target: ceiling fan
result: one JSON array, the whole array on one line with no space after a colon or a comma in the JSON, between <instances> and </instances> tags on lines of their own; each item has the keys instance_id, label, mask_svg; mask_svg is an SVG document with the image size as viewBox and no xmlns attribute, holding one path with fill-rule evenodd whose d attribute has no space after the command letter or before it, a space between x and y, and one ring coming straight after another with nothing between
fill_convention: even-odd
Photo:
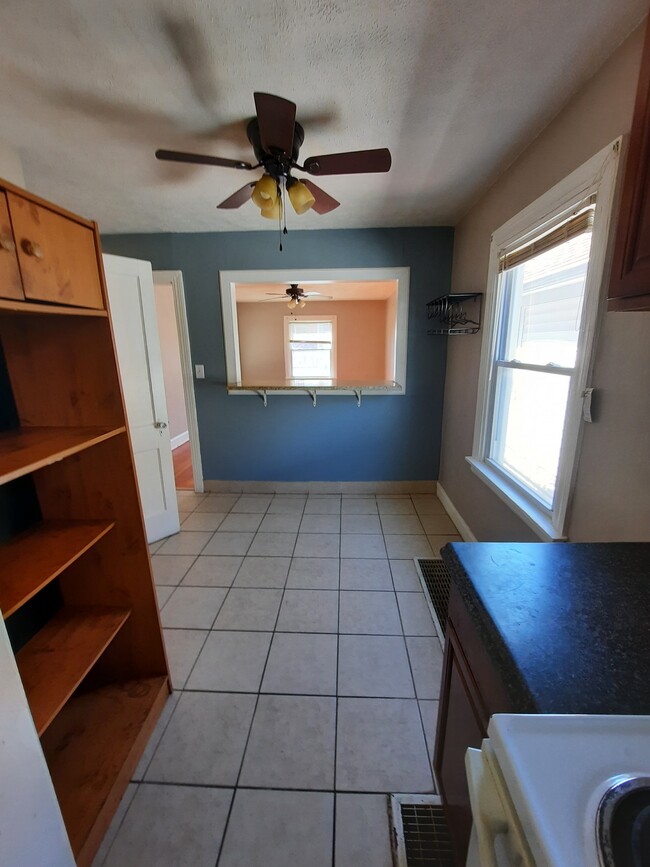
<instances>
[{"instance_id":1,"label":"ceiling fan","mask_svg":"<svg viewBox=\"0 0 650 867\"><path fill-rule=\"evenodd\" d=\"M247 136L252 146L257 163L252 163L213 156L158 149L155 156L160 160L218 166L250 171L261 167L265 173L257 181L249 182L216 206L221 209L240 208L250 197L259 208L263 217L281 220L283 213L283 195L285 190L296 213L301 214L312 208L317 214L326 214L341 204L310 180L300 180L292 175L295 169L313 176L385 172L391 168L391 154L387 148L356 151L310 157L301 165L298 161L299 152L304 140L304 128L295 120L296 104L273 94L254 92L256 115L247 125Z\"/></svg>"},{"instance_id":2,"label":"ceiling fan","mask_svg":"<svg viewBox=\"0 0 650 867\"><path fill-rule=\"evenodd\" d=\"M305 292L297 283L291 283L284 293L277 293L267 292L266 295L273 296L263 303L275 301L285 301L289 298L288 307L291 309L298 308L304 308L307 300L311 299L316 300L332 300L334 296L328 296L316 291L309 291Z\"/></svg>"}]
</instances>

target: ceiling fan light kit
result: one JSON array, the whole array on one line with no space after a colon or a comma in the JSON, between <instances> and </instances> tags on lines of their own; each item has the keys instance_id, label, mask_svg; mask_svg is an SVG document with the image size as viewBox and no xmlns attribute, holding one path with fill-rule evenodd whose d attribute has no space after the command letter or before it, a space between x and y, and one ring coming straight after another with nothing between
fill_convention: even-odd
<instances>
[{"instance_id":1,"label":"ceiling fan light kit","mask_svg":"<svg viewBox=\"0 0 650 867\"><path fill-rule=\"evenodd\" d=\"M316 291L310 291L306 293L297 283L293 283L282 293L265 293L273 297L268 300L272 301L285 300L289 299L287 306L292 310L296 308L303 309L306 305L307 300L313 298L323 300L332 300L332 296L328 296Z\"/></svg>"},{"instance_id":2,"label":"ceiling fan light kit","mask_svg":"<svg viewBox=\"0 0 650 867\"><path fill-rule=\"evenodd\" d=\"M264 174L256 183L252 191L251 198L254 203L261 209L267 208L273 205L278 199L278 186L276 181L268 174Z\"/></svg>"},{"instance_id":3,"label":"ceiling fan light kit","mask_svg":"<svg viewBox=\"0 0 650 867\"><path fill-rule=\"evenodd\" d=\"M292 173L295 169L312 175L332 175L389 172L392 160L389 149L383 148L309 157L301 166L298 161L299 152L304 140L304 129L295 119L297 106L288 100L271 94L254 92L256 115L247 125L247 135L257 160L255 166L245 161L166 150L156 150L156 158L163 160L225 167L248 171L263 167L264 173L257 182L247 184L218 205L221 210L241 207L250 197L259 208L263 217L281 220L283 213L282 200L285 189L296 215L301 215L312 209L318 214L325 214L339 207L340 203L311 181L296 179Z\"/></svg>"},{"instance_id":4,"label":"ceiling fan light kit","mask_svg":"<svg viewBox=\"0 0 650 867\"><path fill-rule=\"evenodd\" d=\"M314 206L315 202L315 198L310 189L301 181L291 177L287 182L287 190L290 201L296 214L301 215Z\"/></svg>"}]
</instances>

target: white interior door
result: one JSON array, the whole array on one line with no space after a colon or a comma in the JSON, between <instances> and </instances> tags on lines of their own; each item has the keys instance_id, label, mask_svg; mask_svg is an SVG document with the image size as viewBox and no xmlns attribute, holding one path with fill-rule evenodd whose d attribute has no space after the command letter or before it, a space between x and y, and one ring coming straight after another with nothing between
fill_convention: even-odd
<instances>
[{"instance_id":1,"label":"white interior door","mask_svg":"<svg viewBox=\"0 0 650 867\"><path fill-rule=\"evenodd\" d=\"M152 268L149 262L104 254L104 265L119 366L135 460L137 478L148 540L152 542L179 531L180 527L176 495L160 346L157 323Z\"/></svg>"}]
</instances>

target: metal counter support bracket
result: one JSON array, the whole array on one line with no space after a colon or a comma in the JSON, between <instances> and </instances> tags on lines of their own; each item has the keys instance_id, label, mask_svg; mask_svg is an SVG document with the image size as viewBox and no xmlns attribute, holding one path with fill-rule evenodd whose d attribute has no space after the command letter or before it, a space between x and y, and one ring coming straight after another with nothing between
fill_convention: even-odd
<instances>
[{"instance_id":1,"label":"metal counter support bracket","mask_svg":"<svg viewBox=\"0 0 650 867\"><path fill-rule=\"evenodd\" d=\"M361 389L353 389L356 399L358 408L359 407L361 406Z\"/></svg>"},{"instance_id":2,"label":"metal counter support bracket","mask_svg":"<svg viewBox=\"0 0 650 867\"><path fill-rule=\"evenodd\" d=\"M311 390L307 389L308 393L312 400L312 403L315 408L317 404L317 397L316 392L315 390Z\"/></svg>"},{"instance_id":3,"label":"metal counter support bracket","mask_svg":"<svg viewBox=\"0 0 650 867\"><path fill-rule=\"evenodd\" d=\"M259 390L257 393L261 398L263 402L264 407L268 406L267 405L267 394L266 390Z\"/></svg>"}]
</instances>

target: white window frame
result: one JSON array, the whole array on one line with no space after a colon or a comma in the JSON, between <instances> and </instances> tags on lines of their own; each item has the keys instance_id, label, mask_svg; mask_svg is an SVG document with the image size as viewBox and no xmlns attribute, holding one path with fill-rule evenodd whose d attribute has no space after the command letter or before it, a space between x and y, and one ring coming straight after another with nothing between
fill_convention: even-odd
<instances>
[{"instance_id":1,"label":"white window frame","mask_svg":"<svg viewBox=\"0 0 650 867\"><path fill-rule=\"evenodd\" d=\"M329 377L318 377L321 379L336 379L337 375L337 315L326 315L316 316L291 314L284 317L284 346L285 368L285 375L287 379L296 378L292 376L291 363L291 353L289 341L289 323L294 322L331 322L332 330L331 355L332 362L331 365L331 373Z\"/></svg>"},{"instance_id":2,"label":"white window frame","mask_svg":"<svg viewBox=\"0 0 650 867\"><path fill-rule=\"evenodd\" d=\"M407 389L407 365L410 267L383 267L377 268L295 269L276 269L241 271L219 271L219 287L223 325L228 395L257 395L256 389L242 389L236 295L236 283L306 283L323 280L344 281L375 281L396 280L398 285L396 335L394 350L396 387L379 390L359 388L359 393L365 396L404 396ZM321 396L350 394L350 388L330 389L322 392L317 387L313 390ZM298 396L304 395L304 389L297 388L277 389L276 394Z\"/></svg>"},{"instance_id":3,"label":"white window frame","mask_svg":"<svg viewBox=\"0 0 650 867\"><path fill-rule=\"evenodd\" d=\"M620 160L621 138L609 145L496 231L492 238L489 263L476 414L472 455L466 458L474 472L545 541L565 540L565 525L577 468L582 431L584 394L592 371L594 343L604 299L603 286L608 269L610 226ZM554 501L549 510L529 491L489 459L494 393L492 382L503 299L503 283L499 271L499 255L504 251L513 250L569 215L573 205L595 193L597 199L575 368L569 392Z\"/></svg>"}]
</instances>

